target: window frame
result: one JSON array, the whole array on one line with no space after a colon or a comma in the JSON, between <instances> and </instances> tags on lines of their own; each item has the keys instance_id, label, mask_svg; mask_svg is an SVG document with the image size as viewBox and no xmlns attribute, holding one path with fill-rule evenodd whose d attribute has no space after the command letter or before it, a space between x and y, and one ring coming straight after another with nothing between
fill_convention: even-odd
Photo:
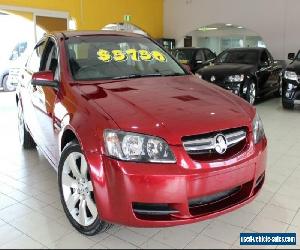
<instances>
[{"instance_id":1,"label":"window frame","mask_svg":"<svg viewBox=\"0 0 300 250\"><path fill-rule=\"evenodd\" d=\"M33 56L33 53L36 53L36 50L41 46L45 44L45 46L46 46L48 39L48 37L43 37L35 46L25 65L25 67L26 71L32 73L30 74L36 73L32 70L33 69L29 67L30 62ZM40 56L40 59L38 69L36 72L39 72L40 70L42 57L45 49L45 47L44 47L42 52Z\"/></svg>"},{"instance_id":2,"label":"window frame","mask_svg":"<svg viewBox=\"0 0 300 250\"><path fill-rule=\"evenodd\" d=\"M45 47L42 54L41 60L40 67L39 71L46 71L51 70L46 68L49 57L50 53L52 50L53 46L54 46L56 50L57 60L57 67L56 65L57 74L54 73L54 80L57 80L59 83L61 79L60 60L60 50L57 41L54 36L49 36L46 43ZM50 48L50 52L49 49L50 43L52 43L52 45Z\"/></svg>"}]
</instances>

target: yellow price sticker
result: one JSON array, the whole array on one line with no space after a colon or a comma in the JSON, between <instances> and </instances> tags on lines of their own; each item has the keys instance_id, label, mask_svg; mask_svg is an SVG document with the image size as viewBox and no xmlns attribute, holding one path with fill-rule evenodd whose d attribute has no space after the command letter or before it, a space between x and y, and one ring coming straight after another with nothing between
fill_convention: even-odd
<instances>
[{"instance_id":1,"label":"yellow price sticker","mask_svg":"<svg viewBox=\"0 0 300 250\"><path fill-rule=\"evenodd\" d=\"M102 61L107 62L111 61L112 58L110 52L106 50L100 49L97 51L98 59Z\"/></svg>"},{"instance_id":2,"label":"yellow price sticker","mask_svg":"<svg viewBox=\"0 0 300 250\"><path fill-rule=\"evenodd\" d=\"M127 50L126 51L127 55L130 56L131 60L135 61L139 61L138 52L136 49L129 49Z\"/></svg>"},{"instance_id":3,"label":"yellow price sticker","mask_svg":"<svg viewBox=\"0 0 300 250\"><path fill-rule=\"evenodd\" d=\"M126 54L123 54L125 53L121 50L112 50L113 58L116 62L120 62L125 60L127 59Z\"/></svg>"},{"instance_id":4,"label":"yellow price sticker","mask_svg":"<svg viewBox=\"0 0 300 250\"><path fill-rule=\"evenodd\" d=\"M129 49L125 51L120 50L118 49L110 51L103 49L99 49L97 52L98 59L104 62L111 62L109 61L121 62L129 59L133 61L148 61L155 60L159 62L166 62L167 60L166 56L161 52L159 51L153 50L155 51L150 51L143 49L139 50L133 49Z\"/></svg>"},{"instance_id":5,"label":"yellow price sticker","mask_svg":"<svg viewBox=\"0 0 300 250\"><path fill-rule=\"evenodd\" d=\"M152 56L150 52L146 50L139 50L139 55L140 59L144 61L148 61L152 60Z\"/></svg>"},{"instance_id":6,"label":"yellow price sticker","mask_svg":"<svg viewBox=\"0 0 300 250\"><path fill-rule=\"evenodd\" d=\"M152 55L154 59L160 62L166 62L167 60L166 58L161 52L157 51L152 51Z\"/></svg>"}]
</instances>

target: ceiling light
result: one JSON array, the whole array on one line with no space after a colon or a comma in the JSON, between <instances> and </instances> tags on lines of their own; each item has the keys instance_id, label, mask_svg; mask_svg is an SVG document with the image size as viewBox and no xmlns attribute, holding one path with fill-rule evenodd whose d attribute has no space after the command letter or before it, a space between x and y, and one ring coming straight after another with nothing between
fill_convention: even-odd
<instances>
[{"instance_id":1,"label":"ceiling light","mask_svg":"<svg viewBox=\"0 0 300 250\"><path fill-rule=\"evenodd\" d=\"M69 30L76 30L77 28L77 24L75 19L74 18L70 18L69 21L68 25L69 27L68 26Z\"/></svg>"},{"instance_id":2,"label":"ceiling light","mask_svg":"<svg viewBox=\"0 0 300 250\"><path fill-rule=\"evenodd\" d=\"M204 27L197 29L200 31L205 31L218 30L218 28L214 27Z\"/></svg>"},{"instance_id":3,"label":"ceiling light","mask_svg":"<svg viewBox=\"0 0 300 250\"><path fill-rule=\"evenodd\" d=\"M231 26L233 25L229 23L227 24L225 25L227 26Z\"/></svg>"},{"instance_id":4,"label":"ceiling light","mask_svg":"<svg viewBox=\"0 0 300 250\"><path fill-rule=\"evenodd\" d=\"M243 29L243 27L241 26L236 27L239 29Z\"/></svg>"}]
</instances>

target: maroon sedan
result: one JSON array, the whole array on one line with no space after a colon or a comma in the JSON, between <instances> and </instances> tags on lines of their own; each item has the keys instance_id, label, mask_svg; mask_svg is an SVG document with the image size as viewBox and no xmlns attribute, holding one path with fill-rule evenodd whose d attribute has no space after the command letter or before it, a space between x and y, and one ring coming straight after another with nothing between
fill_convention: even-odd
<instances>
[{"instance_id":1,"label":"maroon sedan","mask_svg":"<svg viewBox=\"0 0 300 250\"><path fill-rule=\"evenodd\" d=\"M140 35L112 32L65 32L45 36L36 46L26 66L16 97L18 111L20 142L26 150L37 145L58 172L58 182L63 208L72 225L80 232L89 235L106 230L111 223L142 227L172 226L200 221L231 211L245 204L254 198L263 185L266 165L266 148L267 142L261 121L254 108L240 98L218 87L205 82L192 75L161 47L149 38Z\"/></svg>"}]
</instances>

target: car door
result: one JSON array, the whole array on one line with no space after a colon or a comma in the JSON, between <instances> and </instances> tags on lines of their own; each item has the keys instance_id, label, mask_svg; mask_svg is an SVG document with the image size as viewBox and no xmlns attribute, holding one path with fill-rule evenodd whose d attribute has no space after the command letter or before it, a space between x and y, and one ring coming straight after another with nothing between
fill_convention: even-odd
<instances>
[{"instance_id":1,"label":"car door","mask_svg":"<svg viewBox=\"0 0 300 250\"><path fill-rule=\"evenodd\" d=\"M205 58L205 62L203 66L209 65L211 63L216 59L216 54L215 54L211 51L209 49L205 49L204 52Z\"/></svg>"},{"instance_id":2,"label":"car door","mask_svg":"<svg viewBox=\"0 0 300 250\"><path fill-rule=\"evenodd\" d=\"M273 58L271 54L267 49L266 52L268 55L269 60L271 67L271 74L269 78L269 89L270 91L277 90L279 86L280 76L281 68L278 64Z\"/></svg>"},{"instance_id":3,"label":"car door","mask_svg":"<svg viewBox=\"0 0 300 250\"><path fill-rule=\"evenodd\" d=\"M42 141L42 137L36 117L35 111L32 100L32 95L34 87L31 85L32 75L40 70L41 56L44 50L46 43L46 39L42 39L42 40L38 42L30 56L27 62L25 67L20 74L21 78L20 83L20 88L19 88L23 111L24 118L28 129L30 131L33 138L39 146Z\"/></svg>"},{"instance_id":4,"label":"car door","mask_svg":"<svg viewBox=\"0 0 300 250\"><path fill-rule=\"evenodd\" d=\"M56 88L45 86L34 86L32 89L32 102L36 117L38 123L41 136L41 142L40 146L55 166L57 163L57 157L59 149L58 150L57 134L54 127L54 110L56 98L58 93L58 89ZM58 48L56 43L54 39L49 38L46 45L42 58L41 62L40 71L52 71L54 75L54 79L59 82L60 74L59 70L58 57Z\"/></svg>"},{"instance_id":5,"label":"car door","mask_svg":"<svg viewBox=\"0 0 300 250\"><path fill-rule=\"evenodd\" d=\"M194 72L201 68L205 62L205 57L204 53L202 49L198 50L197 51L195 54L194 61L193 59L192 66L192 72Z\"/></svg>"},{"instance_id":6,"label":"car door","mask_svg":"<svg viewBox=\"0 0 300 250\"><path fill-rule=\"evenodd\" d=\"M258 93L260 94L264 94L269 91L270 87L271 80L273 68L272 70L272 64L268 54L266 50L264 50L260 53L258 65L258 70L257 74L258 78Z\"/></svg>"}]
</instances>

